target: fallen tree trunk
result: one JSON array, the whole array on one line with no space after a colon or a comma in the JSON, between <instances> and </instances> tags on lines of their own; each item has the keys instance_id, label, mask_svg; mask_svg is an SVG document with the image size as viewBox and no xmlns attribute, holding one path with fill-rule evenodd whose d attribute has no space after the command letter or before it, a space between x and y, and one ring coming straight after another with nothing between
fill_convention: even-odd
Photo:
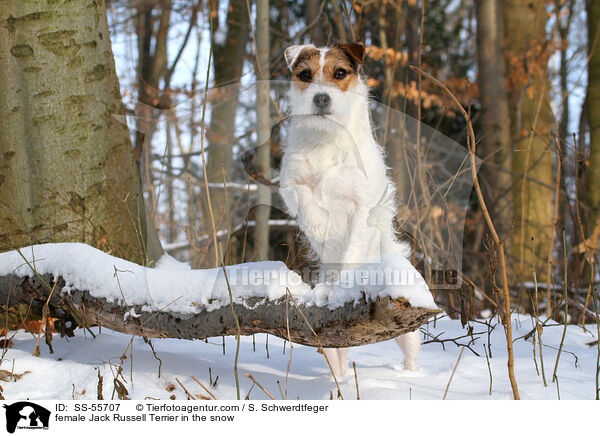
<instances>
[{"instance_id":1,"label":"fallen tree trunk","mask_svg":"<svg viewBox=\"0 0 600 436\"><path fill-rule=\"evenodd\" d=\"M22 277L15 275L0 276L0 299L5 315L11 306L18 305L25 306L30 315L42 316L44 305L48 302L48 316L59 318L54 327L62 334L71 335L74 328L98 325L123 333L148 337L194 339L238 334L237 328L231 305L226 305L211 311L201 310L195 314L168 311L144 311L141 305L127 306L91 296L88 290L73 290L62 292L65 282L60 276L55 282L51 275L44 274L40 276ZM256 333L268 333L303 345L331 347L349 347L384 341L415 330L433 316L442 311L411 306L405 298L393 299L389 297L368 301L365 296L358 304L349 302L336 309L302 304L296 305L288 295L275 300L255 297L246 298L243 304L235 303L233 307L239 322L241 335L250 335Z\"/></svg>"}]
</instances>

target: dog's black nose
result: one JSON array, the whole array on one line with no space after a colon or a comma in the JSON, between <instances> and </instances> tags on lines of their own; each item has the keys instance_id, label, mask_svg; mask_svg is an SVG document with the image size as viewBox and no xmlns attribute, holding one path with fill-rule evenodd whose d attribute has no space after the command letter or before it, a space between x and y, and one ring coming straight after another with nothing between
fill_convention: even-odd
<instances>
[{"instance_id":1,"label":"dog's black nose","mask_svg":"<svg viewBox=\"0 0 600 436\"><path fill-rule=\"evenodd\" d=\"M331 100L329 95L324 93L319 93L321 94L316 94L313 99L313 102L316 107L320 109L324 109L325 108L329 105Z\"/></svg>"}]
</instances>

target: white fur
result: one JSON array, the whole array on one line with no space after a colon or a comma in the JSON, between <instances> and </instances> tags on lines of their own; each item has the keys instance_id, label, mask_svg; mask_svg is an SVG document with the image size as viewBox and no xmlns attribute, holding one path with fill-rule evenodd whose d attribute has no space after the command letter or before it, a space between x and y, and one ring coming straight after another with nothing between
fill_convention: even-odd
<instances>
[{"instance_id":1,"label":"white fur","mask_svg":"<svg viewBox=\"0 0 600 436\"><path fill-rule=\"evenodd\" d=\"M373 135L368 106L368 88L360 78L356 85L344 92L336 86L325 82L322 71L327 48L319 48L321 71L304 91L292 83L289 93L291 124L288 141L284 148L280 179L280 191L290 215L296 218L322 268L348 268L375 261L383 254L395 253L407 257L411 254L409 246L396 238L392 220L396 213L394 200L396 189L388 174L383 151ZM406 370L416 370L420 345L419 334L415 332L398 338L397 342L403 351ZM343 376L346 369L346 349L331 349L325 351L336 376ZM315 115L314 95L325 92L331 97L330 116ZM290 68L303 49L311 46L292 46L284 52Z\"/></svg>"}]
</instances>

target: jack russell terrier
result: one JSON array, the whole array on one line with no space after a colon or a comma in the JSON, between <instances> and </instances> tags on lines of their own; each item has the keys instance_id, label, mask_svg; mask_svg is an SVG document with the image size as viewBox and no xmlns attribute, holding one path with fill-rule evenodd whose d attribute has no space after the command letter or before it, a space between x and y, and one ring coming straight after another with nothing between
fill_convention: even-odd
<instances>
[{"instance_id":1,"label":"jack russell terrier","mask_svg":"<svg viewBox=\"0 0 600 436\"><path fill-rule=\"evenodd\" d=\"M285 59L293 77L289 93L291 123L287 142L284 146L280 178L280 192L290 215L295 217L310 246L314 260L318 261L323 274L333 269L348 270L369 262L376 262L383 254L395 254L408 258L411 254L409 245L397 239L394 227L396 187L390 178L384 160L384 152L374 137L369 108L368 88L359 75L364 56L364 46L360 44L337 44L331 47L318 48L310 44L291 46L285 50ZM417 370L417 360L421 346L419 332L415 331L395 338L404 355L404 369L412 371ZM346 348L324 350L335 375L342 377L347 369Z\"/></svg>"}]
</instances>

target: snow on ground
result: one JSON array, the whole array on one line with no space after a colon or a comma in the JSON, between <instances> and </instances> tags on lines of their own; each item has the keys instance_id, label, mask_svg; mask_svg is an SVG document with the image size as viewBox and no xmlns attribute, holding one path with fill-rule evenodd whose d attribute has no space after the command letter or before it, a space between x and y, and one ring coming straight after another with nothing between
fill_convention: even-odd
<instances>
[{"instance_id":1,"label":"snow on ground","mask_svg":"<svg viewBox=\"0 0 600 436\"><path fill-rule=\"evenodd\" d=\"M103 397L109 400L112 395L113 378L121 356L126 350L131 340L130 336L103 329L95 338L79 329L75 338L61 338L55 335L53 342L55 354L51 355L41 339L41 356L31 356L37 339L30 333L18 331L12 339L14 346L6 351L0 369L24 375L16 381L2 381L3 394L6 399L93 399L97 397L98 369L103 377ZM236 399L234 365L236 344L235 337L226 337L224 355L222 338L212 338L206 343L201 340L152 339L152 343L161 365L143 339L135 337L133 341L133 360L128 349L123 371L131 398L187 399L176 378L193 394L208 395L189 375L194 376L207 387L217 379L217 384L211 390L218 399ZM349 353L350 372L340 383L344 399L356 399L356 384L351 365L355 361L360 399L442 399L461 349L452 343L428 343L423 346L419 372L406 372L402 370L400 350L393 341L352 348ZM596 325L589 325L587 332L577 326L569 326L558 366L558 384L550 382L562 333L562 326L549 321L544 329L542 337L545 374L548 386L544 387L542 378L536 371L531 340L515 339L515 366L517 380L522 399L557 399L559 394L561 399L594 399L597 347L585 345L597 339ZM471 323L475 340L471 347L479 356L465 348L447 393L447 399L512 399L512 394L507 375L504 331L496 318ZM290 347L285 341L269 334L267 351L267 335L259 334L241 338L238 368L242 399L250 392L250 399L269 399L244 373L251 374L276 400L281 398L278 382L284 392ZM323 357L310 347L294 345L288 378L287 399L328 399L336 388ZM454 339L466 334L459 321L443 317L422 327L424 341L430 340L432 335L442 339ZM514 338L523 336L533 328L530 316L513 315ZM489 341L491 345L490 370L484 353ZM470 338L460 338L458 342L468 344ZM176 386L172 392L166 391L169 385ZM494 328L489 334L486 322ZM490 371L492 378L492 392L490 396ZM539 349L536 362L539 368Z\"/></svg>"},{"instance_id":2,"label":"snow on ground","mask_svg":"<svg viewBox=\"0 0 600 436\"><path fill-rule=\"evenodd\" d=\"M125 352L127 357L122 363L123 380L131 398L186 399L179 381L193 394L207 394L190 376L196 377L220 399L236 399L234 368L236 341L234 337L225 337L225 353L222 338L211 338L208 342L171 339L152 339L155 355L143 339L93 327L96 338L80 329L74 338L53 338L54 355L42 343L40 357L31 356L37 339L30 333L16 332L0 363L3 394L6 399L96 399L99 371L103 379L103 398L113 398L113 381ZM355 362L360 399L439 399L443 397L460 352L464 350L447 392L447 399L511 399L512 395L506 367L507 356L504 331L496 318L471 322L471 337L459 322L444 316L421 327L424 343L418 373L402 370L402 354L393 341L351 348L348 360ZM40 274L48 273L65 278L67 285L108 299L121 300L124 295L129 305L144 304L155 310L170 304L169 311L195 312L193 302L216 306L230 302L221 269L194 270L170 257L162 258L157 268L149 269L108 255L83 244L47 244L21 249L22 253ZM588 326L588 332L577 326L569 326L558 366L558 384L551 381L563 327L550 320L545 324L542 337L546 387L543 382L539 346L534 357L532 340L522 338L532 330L533 322L530 316L514 315L515 372L522 399L582 399L594 399L598 348L587 344L598 340L596 326ZM238 370L242 398L267 399L267 395L243 373L248 373L276 398L281 398L287 386L287 399L328 399L336 387L323 356L310 347L294 345L288 374L290 344L269 334L241 337ZM342 289L324 285L314 289L299 280L299 276L280 262L262 262L227 267L229 279L241 278L232 287L234 298L255 295L277 298L284 295L287 286L299 300L312 304L334 306L357 297L363 289L372 297L379 295L406 296L414 306L436 307L422 279L404 282L392 289L376 281L374 285L353 284ZM0 253L0 274L33 275L32 269L18 252ZM417 273L406 259L389 258L369 267L367 277L375 277L386 268ZM252 271L275 273L286 280L257 286L243 283L244 277L253 277ZM357 398L356 380L350 363L350 371L340 384L344 399Z\"/></svg>"}]
</instances>

